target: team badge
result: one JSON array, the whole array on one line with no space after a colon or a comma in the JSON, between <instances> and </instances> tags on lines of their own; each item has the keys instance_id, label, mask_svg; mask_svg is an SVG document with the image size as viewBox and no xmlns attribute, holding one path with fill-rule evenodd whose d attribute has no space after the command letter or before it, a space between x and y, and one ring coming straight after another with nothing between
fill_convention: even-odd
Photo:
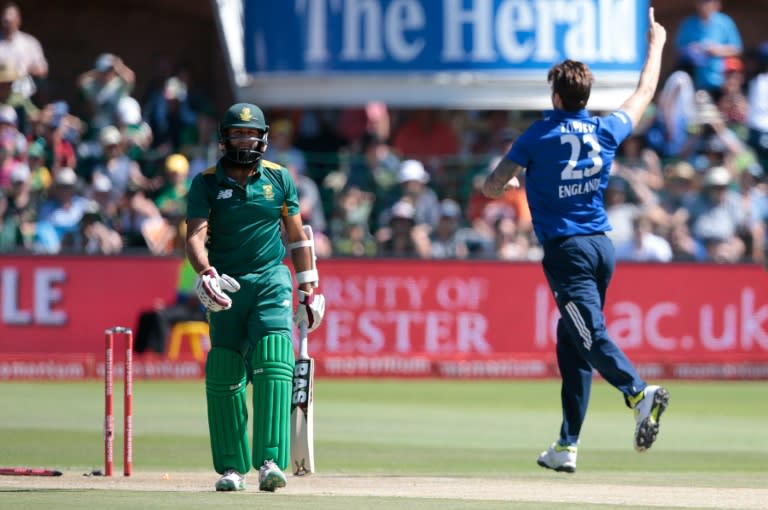
<instances>
[{"instance_id":1,"label":"team badge","mask_svg":"<svg viewBox=\"0 0 768 510\"><path fill-rule=\"evenodd\" d=\"M266 184L264 185L263 186L263 190L264 198L267 200L274 200L274 196L275 197L272 184Z\"/></svg>"},{"instance_id":2,"label":"team badge","mask_svg":"<svg viewBox=\"0 0 768 510\"><path fill-rule=\"evenodd\" d=\"M246 107L241 110L240 115L240 119L245 122L250 122L252 119L252 114L250 108Z\"/></svg>"}]
</instances>

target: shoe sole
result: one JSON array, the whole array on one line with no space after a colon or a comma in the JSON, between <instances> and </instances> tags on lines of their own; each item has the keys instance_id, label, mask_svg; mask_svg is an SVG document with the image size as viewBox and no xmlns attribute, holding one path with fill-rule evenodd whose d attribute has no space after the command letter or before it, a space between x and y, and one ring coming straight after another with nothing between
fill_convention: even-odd
<instances>
[{"instance_id":1,"label":"shoe sole","mask_svg":"<svg viewBox=\"0 0 768 510\"><path fill-rule=\"evenodd\" d=\"M219 485L217 484L215 487L216 491L222 492L237 491L244 490L245 486L243 485L239 486L235 484Z\"/></svg>"},{"instance_id":2,"label":"shoe sole","mask_svg":"<svg viewBox=\"0 0 768 510\"><path fill-rule=\"evenodd\" d=\"M537 464L542 467L548 469L556 471L556 472L575 473L576 468L572 466L560 466L554 467L550 466L541 460L537 460Z\"/></svg>"},{"instance_id":3,"label":"shoe sole","mask_svg":"<svg viewBox=\"0 0 768 510\"><path fill-rule=\"evenodd\" d=\"M268 474L260 483L259 489L262 491L273 492L278 488L282 488L286 486L286 480L282 477L275 474Z\"/></svg>"},{"instance_id":4,"label":"shoe sole","mask_svg":"<svg viewBox=\"0 0 768 510\"><path fill-rule=\"evenodd\" d=\"M654 401L649 415L640 425L636 433L635 442L635 449L639 452L643 452L650 448L656 440L659 430L661 416L668 406L669 400L669 394L667 390L663 388L659 388L654 395Z\"/></svg>"}]
</instances>

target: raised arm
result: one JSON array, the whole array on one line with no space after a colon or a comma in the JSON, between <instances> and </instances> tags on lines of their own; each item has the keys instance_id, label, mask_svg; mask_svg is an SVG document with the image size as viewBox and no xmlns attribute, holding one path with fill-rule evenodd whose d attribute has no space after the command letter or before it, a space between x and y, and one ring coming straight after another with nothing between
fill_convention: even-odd
<instances>
[{"instance_id":1,"label":"raised arm","mask_svg":"<svg viewBox=\"0 0 768 510\"><path fill-rule=\"evenodd\" d=\"M649 9L648 48L645 63L641 73L637 87L633 94L619 107L631 118L632 126L636 127L654 96L659 81L662 58L662 53L666 39L666 31L664 27L655 21L653 6Z\"/></svg>"}]
</instances>

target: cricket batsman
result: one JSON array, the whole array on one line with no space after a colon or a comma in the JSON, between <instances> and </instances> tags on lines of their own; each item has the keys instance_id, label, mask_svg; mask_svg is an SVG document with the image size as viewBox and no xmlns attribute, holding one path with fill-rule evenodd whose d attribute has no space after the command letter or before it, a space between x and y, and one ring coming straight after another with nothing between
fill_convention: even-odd
<instances>
[{"instance_id":1,"label":"cricket batsman","mask_svg":"<svg viewBox=\"0 0 768 510\"><path fill-rule=\"evenodd\" d=\"M219 140L224 152L217 164L193 178L188 196L186 255L199 276L195 292L208 311L211 345L205 368L208 425L214 470L221 475L215 485L216 491L236 491L246 489L245 476L252 466L259 469L259 490L273 491L286 485L285 471L290 458L290 420L294 352L291 338L292 322L306 322L308 331L316 329L322 320L325 307L325 297L313 290L318 279L312 243L303 229L296 188L287 169L261 158L267 147L269 127L260 108L252 104L238 102L227 110L219 127ZM285 232L297 281L298 308L293 314L293 284L290 270L283 262L286 252L281 236L281 227ZM252 383L253 426L252 449L249 445L246 385Z\"/></svg>"}]
</instances>

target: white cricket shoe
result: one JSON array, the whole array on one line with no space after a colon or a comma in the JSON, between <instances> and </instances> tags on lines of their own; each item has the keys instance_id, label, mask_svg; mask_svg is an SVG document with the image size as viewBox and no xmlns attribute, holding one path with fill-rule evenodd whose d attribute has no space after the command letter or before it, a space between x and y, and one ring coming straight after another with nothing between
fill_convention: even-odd
<instances>
[{"instance_id":1,"label":"white cricket shoe","mask_svg":"<svg viewBox=\"0 0 768 510\"><path fill-rule=\"evenodd\" d=\"M245 476L232 469L228 469L219 479L216 483L215 486L216 491L238 491L246 489Z\"/></svg>"},{"instance_id":2,"label":"white cricket shoe","mask_svg":"<svg viewBox=\"0 0 768 510\"><path fill-rule=\"evenodd\" d=\"M669 402L669 394L667 390L660 386L647 386L643 391L642 398L634 407L636 426L634 438L634 448L639 452L645 451L652 446L656 439L659 431L659 427L660 417L667 407Z\"/></svg>"},{"instance_id":3,"label":"white cricket shoe","mask_svg":"<svg viewBox=\"0 0 768 510\"><path fill-rule=\"evenodd\" d=\"M259 469L259 490L264 491L274 492L275 489L285 487L287 482L285 475L275 463L273 460L266 460Z\"/></svg>"},{"instance_id":4,"label":"white cricket shoe","mask_svg":"<svg viewBox=\"0 0 768 510\"><path fill-rule=\"evenodd\" d=\"M561 472L574 473L576 470L577 450L577 446L573 445L563 446L556 440L548 449L540 454L537 460L539 466Z\"/></svg>"}]
</instances>

